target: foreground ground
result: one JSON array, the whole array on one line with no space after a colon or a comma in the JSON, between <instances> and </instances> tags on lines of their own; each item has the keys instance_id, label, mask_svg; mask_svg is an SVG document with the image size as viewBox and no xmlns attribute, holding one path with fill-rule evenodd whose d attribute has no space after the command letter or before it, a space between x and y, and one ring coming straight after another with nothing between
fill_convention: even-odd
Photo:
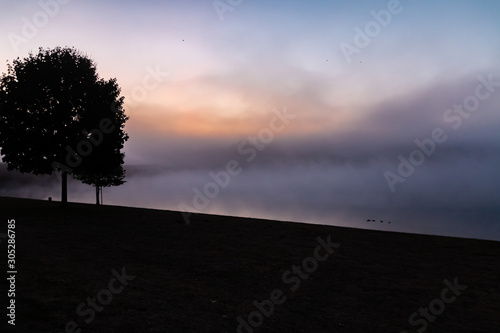
<instances>
[{"instance_id":1,"label":"foreground ground","mask_svg":"<svg viewBox=\"0 0 500 333\"><path fill-rule=\"evenodd\" d=\"M58 203L0 197L1 234L7 232L7 219L16 219L16 326L6 325L8 318L2 310L2 326L13 332L238 332L279 332L415 332L426 327L426 332L500 332L500 264L500 242L395 233L196 214L187 225L179 212L74 204L63 210ZM2 272L7 272L6 238L0 238ZM8 283L3 278L0 284L3 310L7 305ZM331 246L331 256L318 242L318 237L341 245L337 248ZM445 280L458 285L452 293ZM239 316L248 324L238 324ZM306 267L294 270L293 265ZM271 297L278 303L271 306Z\"/></svg>"}]
</instances>

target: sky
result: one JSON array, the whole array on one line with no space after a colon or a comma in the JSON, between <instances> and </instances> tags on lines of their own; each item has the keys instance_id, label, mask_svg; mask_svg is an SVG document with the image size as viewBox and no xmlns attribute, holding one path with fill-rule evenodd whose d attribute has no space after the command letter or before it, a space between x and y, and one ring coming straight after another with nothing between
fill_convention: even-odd
<instances>
[{"instance_id":1,"label":"sky","mask_svg":"<svg viewBox=\"0 0 500 333\"><path fill-rule=\"evenodd\" d=\"M126 114L130 116L125 129L130 137L125 148L126 185L103 190L106 204L265 218L383 230L500 240L500 135L498 130L500 123L500 3L492 1L434 1L426 0L356 1L240 0L142 1L44 0L38 1L0 1L0 72L6 72L7 62L43 48L73 46L95 60L101 78L116 78L125 99ZM60 198L59 177L32 177L7 171L0 167L0 195L36 198ZM71 181L68 200L92 203L95 195L91 187Z\"/></svg>"}]
</instances>

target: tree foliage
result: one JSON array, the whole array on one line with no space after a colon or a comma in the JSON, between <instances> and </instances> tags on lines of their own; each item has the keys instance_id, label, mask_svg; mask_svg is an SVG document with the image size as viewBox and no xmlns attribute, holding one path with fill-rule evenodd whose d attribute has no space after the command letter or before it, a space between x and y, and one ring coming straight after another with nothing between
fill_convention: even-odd
<instances>
[{"instance_id":1,"label":"tree foliage","mask_svg":"<svg viewBox=\"0 0 500 333\"><path fill-rule=\"evenodd\" d=\"M62 201L65 202L66 184L66 175L70 174L86 183L101 186L113 186L123 183L124 171L122 167L124 155L121 150L128 137L123 129L127 118L123 109L123 101L116 79L104 80L98 76L94 61L74 48L59 48L52 49L40 49L37 54L30 53L28 57L23 59L18 58L8 65L8 71L1 76L0 83L0 153L9 170L38 174L50 174L59 170L63 176Z\"/></svg>"}]
</instances>

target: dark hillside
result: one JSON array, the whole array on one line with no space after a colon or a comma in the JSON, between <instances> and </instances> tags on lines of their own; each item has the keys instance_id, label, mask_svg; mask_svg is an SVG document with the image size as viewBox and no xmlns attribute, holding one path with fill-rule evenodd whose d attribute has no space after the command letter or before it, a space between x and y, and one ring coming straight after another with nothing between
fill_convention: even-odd
<instances>
[{"instance_id":1,"label":"dark hillside","mask_svg":"<svg viewBox=\"0 0 500 333\"><path fill-rule=\"evenodd\" d=\"M240 327L239 332L388 332L415 331L426 326L428 332L500 332L500 242L384 232L305 224L197 214L193 214L188 226L179 212L120 207L71 204L63 210L58 203L24 199L0 198L1 233L7 233L7 221L15 218L16 252L16 326L5 325L9 318L3 315L3 325L13 332L238 332L238 316L251 323ZM7 238L0 238L2 272L7 272ZM6 311L8 286L6 279L1 279L2 308ZM339 243L340 247L320 245L318 237L326 242ZM454 295L445 281L458 285ZM408 322L412 315L414 327Z\"/></svg>"}]
</instances>

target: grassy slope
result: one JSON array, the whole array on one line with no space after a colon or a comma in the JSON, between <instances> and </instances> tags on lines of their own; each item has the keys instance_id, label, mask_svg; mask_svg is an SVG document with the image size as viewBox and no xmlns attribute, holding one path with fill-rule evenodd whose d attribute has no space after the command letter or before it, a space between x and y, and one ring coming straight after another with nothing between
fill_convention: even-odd
<instances>
[{"instance_id":1,"label":"grassy slope","mask_svg":"<svg viewBox=\"0 0 500 333\"><path fill-rule=\"evenodd\" d=\"M498 332L500 328L500 291L500 242L360 230L326 226L258 220L197 214L191 217L191 224L186 225L178 212L119 207L73 204L62 210L57 203L22 199L0 198L1 233L6 233L6 219L14 218L16 222L17 252L17 319L16 332L63 332L66 321L75 320L83 332L236 332L238 316L246 317L257 308L251 302L269 299L272 289L282 289L287 298L255 332L398 332L411 328L407 318L421 306L426 307L430 301L440 296L444 279L455 279L469 287L429 325L427 332ZM113 268L119 271L123 268L136 278L119 294L88 324L75 312L77 305L108 286ZM294 291L281 279L284 272L313 254L319 236L325 238L329 235L342 246L327 260L320 263L318 269ZM2 280L0 292L4 303L7 286ZM6 255L1 255L1 268L5 272ZM5 242L0 248L5 253Z\"/></svg>"}]
</instances>

